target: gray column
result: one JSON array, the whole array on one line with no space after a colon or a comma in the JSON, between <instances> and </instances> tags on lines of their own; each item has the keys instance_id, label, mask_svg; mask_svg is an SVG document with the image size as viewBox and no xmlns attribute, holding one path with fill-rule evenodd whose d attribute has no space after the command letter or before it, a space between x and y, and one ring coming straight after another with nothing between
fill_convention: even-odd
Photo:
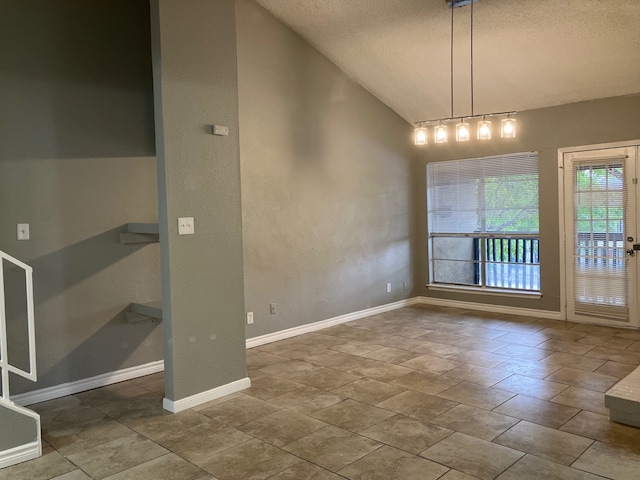
<instances>
[{"instance_id":1,"label":"gray column","mask_svg":"<svg viewBox=\"0 0 640 480\"><path fill-rule=\"evenodd\" d=\"M176 411L216 396L248 385L245 346L242 231L239 152L235 16L235 0L151 0L151 14L158 171L158 182L166 388L165 408ZM178 235L178 217L195 217L195 235ZM212 123L228 126L229 136L214 136L211 130Z\"/></svg>"}]
</instances>

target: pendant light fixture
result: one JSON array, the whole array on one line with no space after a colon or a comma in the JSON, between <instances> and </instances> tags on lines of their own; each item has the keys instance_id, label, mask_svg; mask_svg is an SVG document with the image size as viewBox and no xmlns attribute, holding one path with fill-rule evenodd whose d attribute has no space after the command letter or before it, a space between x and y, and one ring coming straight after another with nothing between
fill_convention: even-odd
<instances>
[{"instance_id":1,"label":"pendant light fixture","mask_svg":"<svg viewBox=\"0 0 640 480\"><path fill-rule=\"evenodd\" d=\"M516 134L516 120L510 116L512 115L508 113L507 118L502 120L501 125L501 134L502 138L515 138Z\"/></svg>"},{"instance_id":2,"label":"pendant light fixture","mask_svg":"<svg viewBox=\"0 0 640 480\"><path fill-rule=\"evenodd\" d=\"M447 5L451 10L450 51L450 90L451 108L450 117L444 118L420 121L416 123L414 143L418 145L427 145L428 125L437 123L433 130L434 143L448 143L448 123L456 122L456 142L466 142L471 140L471 131L472 127L468 121L479 119L476 126L476 139L481 140L492 140L492 122L487 117L507 116L501 122L500 138L516 138L516 121L513 117L517 112L499 112L476 115L474 109L474 84L473 41L473 4L479 0L445 0ZM471 4L470 11L470 88L471 108L470 115L462 117L454 117L454 9Z\"/></svg>"},{"instance_id":3,"label":"pendant light fixture","mask_svg":"<svg viewBox=\"0 0 640 480\"><path fill-rule=\"evenodd\" d=\"M491 121L486 120L486 116L483 115L482 119L479 123L478 121L477 140L490 140L492 135L491 126Z\"/></svg>"},{"instance_id":4,"label":"pendant light fixture","mask_svg":"<svg viewBox=\"0 0 640 480\"><path fill-rule=\"evenodd\" d=\"M448 130L447 126L440 122L440 124L434 128L434 142L437 143L446 143L448 140Z\"/></svg>"},{"instance_id":5,"label":"pendant light fixture","mask_svg":"<svg viewBox=\"0 0 640 480\"><path fill-rule=\"evenodd\" d=\"M465 122L462 118L460 122L456 126L456 141L460 142L470 141L470 127L469 123Z\"/></svg>"}]
</instances>

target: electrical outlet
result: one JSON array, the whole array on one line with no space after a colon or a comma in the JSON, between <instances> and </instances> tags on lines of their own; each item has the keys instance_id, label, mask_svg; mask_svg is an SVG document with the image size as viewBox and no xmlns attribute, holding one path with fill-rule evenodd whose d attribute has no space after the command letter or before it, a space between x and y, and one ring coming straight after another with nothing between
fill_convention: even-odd
<instances>
[{"instance_id":1,"label":"electrical outlet","mask_svg":"<svg viewBox=\"0 0 640 480\"><path fill-rule=\"evenodd\" d=\"M386 292L389 293L391 292L391 283L387 283L386 286Z\"/></svg>"},{"instance_id":2,"label":"electrical outlet","mask_svg":"<svg viewBox=\"0 0 640 480\"><path fill-rule=\"evenodd\" d=\"M270 314L272 314L272 315L277 313L277 307L276 303L271 303L270 306Z\"/></svg>"},{"instance_id":3,"label":"electrical outlet","mask_svg":"<svg viewBox=\"0 0 640 480\"><path fill-rule=\"evenodd\" d=\"M407 290L407 282L403 282L402 286L403 288L403 290Z\"/></svg>"},{"instance_id":4,"label":"electrical outlet","mask_svg":"<svg viewBox=\"0 0 640 480\"><path fill-rule=\"evenodd\" d=\"M246 314L246 318L247 324L253 324L254 322L254 316L253 312L247 312Z\"/></svg>"}]
</instances>

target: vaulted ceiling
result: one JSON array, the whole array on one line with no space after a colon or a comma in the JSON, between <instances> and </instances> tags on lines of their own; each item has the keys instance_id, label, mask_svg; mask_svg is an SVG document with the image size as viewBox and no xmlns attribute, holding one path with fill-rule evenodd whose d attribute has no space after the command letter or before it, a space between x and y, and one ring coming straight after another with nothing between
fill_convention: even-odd
<instances>
[{"instance_id":1,"label":"vaulted ceiling","mask_svg":"<svg viewBox=\"0 0 640 480\"><path fill-rule=\"evenodd\" d=\"M473 5L474 113L531 109L579 101L640 92L640 0L480 0ZM451 10L444 0L255 0L310 43L356 81L409 122L450 116L450 48ZM470 18L471 6L467 5L454 10L454 115L470 115Z\"/></svg>"}]
</instances>

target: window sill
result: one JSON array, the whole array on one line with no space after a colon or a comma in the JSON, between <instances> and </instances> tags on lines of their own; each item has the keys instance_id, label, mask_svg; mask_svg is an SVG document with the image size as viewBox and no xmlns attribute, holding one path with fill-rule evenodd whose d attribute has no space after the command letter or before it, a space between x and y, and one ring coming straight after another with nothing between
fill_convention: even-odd
<instances>
[{"instance_id":1,"label":"window sill","mask_svg":"<svg viewBox=\"0 0 640 480\"><path fill-rule=\"evenodd\" d=\"M542 296L541 292L516 291L512 290L492 288L467 287L463 286L451 286L435 284L427 284L426 286L429 290L436 291L442 291L455 293L474 294L495 296L508 297L514 297L540 299Z\"/></svg>"}]
</instances>

